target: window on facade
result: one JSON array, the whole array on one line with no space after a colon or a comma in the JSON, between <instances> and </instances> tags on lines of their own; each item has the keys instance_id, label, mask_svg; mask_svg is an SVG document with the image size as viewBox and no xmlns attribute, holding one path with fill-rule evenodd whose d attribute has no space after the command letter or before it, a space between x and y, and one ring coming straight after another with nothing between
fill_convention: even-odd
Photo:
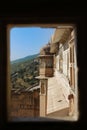
<instances>
[{"instance_id":1,"label":"window on facade","mask_svg":"<svg viewBox=\"0 0 87 130\"><path fill-rule=\"evenodd\" d=\"M45 59L41 59L40 62L40 68L45 68Z\"/></svg>"},{"instance_id":2,"label":"window on facade","mask_svg":"<svg viewBox=\"0 0 87 130\"><path fill-rule=\"evenodd\" d=\"M46 64L46 68L52 68L53 67L53 63L52 59L47 59Z\"/></svg>"},{"instance_id":3,"label":"window on facade","mask_svg":"<svg viewBox=\"0 0 87 130\"><path fill-rule=\"evenodd\" d=\"M73 60L72 60L74 64L74 44L72 48L73 50Z\"/></svg>"},{"instance_id":4,"label":"window on facade","mask_svg":"<svg viewBox=\"0 0 87 130\"><path fill-rule=\"evenodd\" d=\"M70 61L72 64L72 48L70 46Z\"/></svg>"},{"instance_id":5,"label":"window on facade","mask_svg":"<svg viewBox=\"0 0 87 130\"><path fill-rule=\"evenodd\" d=\"M64 47L64 51L68 49L69 47L68 42L65 43L63 49Z\"/></svg>"}]
</instances>

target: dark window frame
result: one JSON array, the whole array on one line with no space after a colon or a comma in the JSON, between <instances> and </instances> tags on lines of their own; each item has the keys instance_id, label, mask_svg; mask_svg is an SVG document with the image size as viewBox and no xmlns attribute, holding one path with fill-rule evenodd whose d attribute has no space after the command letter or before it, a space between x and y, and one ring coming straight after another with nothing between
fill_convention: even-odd
<instances>
[{"instance_id":1,"label":"dark window frame","mask_svg":"<svg viewBox=\"0 0 87 130\"><path fill-rule=\"evenodd\" d=\"M77 46L78 50L77 54L78 60L77 60L79 68L80 69L78 78L79 82L78 83L80 91L80 97L78 98L82 99L79 101L81 113L80 120L76 122L63 122L59 120L59 121L49 119L51 123L47 126L47 128L52 126L53 129L54 125L52 124L55 124L55 128L57 127L59 129L71 128L75 129L81 126L83 122L84 126L85 125L87 120L86 119L86 113L83 112L86 112L87 105L85 104L84 104L86 100L86 95L85 97L87 90L85 85L85 75L84 78L81 76L86 74L83 72L85 72L86 64L84 64L84 57L82 60L82 55L83 57L86 53L85 52L86 34L86 30L87 31L84 25L85 24L86 26L86 21L84 16L82 16L83 10L79 11L78 9L78 6L77 9L78 11L75 11L74 17L71 12L71 15L67 14L68 13L71 6L68 8L66 8L66 10L68 9L67 13L64 14L62 11L59 11L55 8L53 11L51 7L50 10L47 5L47 9L46 7L44 11L42 8L42 14L40 15L41 10L35 10L33 14L30 13L33 12L29 10L29 12L25 11L25 13L24 13L20 11L20 13L13 13L13 15L11 15L11 11L7 14L3 13L1 14L0 29L1 33L0 34L0 49L1 55L0 60L2 64L0 66L0 72L2 76L0 76L1 85L0 90L0 105L1 103L0 112L0 120L2 129L6 128L4 127L11 128L18 127L18 126L22 128L23 125L21 124L24 122L18 123L14 123L14 121L11 125L7 119L7 81L7 76L6 78L7 72L6 66L7 64L7 35L6 28L8 24L18 24L37 23L43 23L41 24L50 23L75 23L77 27L78 36L77 37L78 41L77 42ZM41 118L40 120L38 119L37 119L39 123L41 120L41 119L45 121L41 127L46 127L46 125L44 123L46 122L46 118L45 120ZM35 129L36 125L29 125L30 122L28 120L28 125L26 122L26 126L31 126ZM2 82L3 80L3 78L6 82ZM38 126L39 128L40 124L38 124ZM82 38L83 40L83 45L82 42ZM72 7L71 10L73 11ZM17 11L16 9L14 12ZM74 5L75 7L75 2ZM21 14L26 14L24 15ZM4 105L3 103L4 100ZM32 5L34 5L33 3ZM73 9L75 10L75 8ZM41 17L39 16L43 16ZM82 82L83 80L84 82ZM8 13L8 10L7 11ZM78 15L79 14L81 15ZM82 33L83 32L85 33ZM81 69L82 68L84 69Z\"/></svg>"}]
</instances>

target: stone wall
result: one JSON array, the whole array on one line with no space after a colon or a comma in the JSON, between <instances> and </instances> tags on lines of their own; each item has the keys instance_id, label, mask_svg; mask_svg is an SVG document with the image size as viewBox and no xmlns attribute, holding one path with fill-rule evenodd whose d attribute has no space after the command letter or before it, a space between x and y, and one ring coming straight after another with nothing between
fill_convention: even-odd
<instances>
[{"instance_id":1,"label":"stone wall","mask_svg":"<svg viewBox=\"0 0 87 130\"><path fill-rule=\"evenodd\" d=\"M23 92L19 94L12 94L11 97L11 114L10 112L11 117L34 117L39 116L39 91L41 90L38 89L36 90L35 90L32 92Z\"/></svg>"}]
</instances>

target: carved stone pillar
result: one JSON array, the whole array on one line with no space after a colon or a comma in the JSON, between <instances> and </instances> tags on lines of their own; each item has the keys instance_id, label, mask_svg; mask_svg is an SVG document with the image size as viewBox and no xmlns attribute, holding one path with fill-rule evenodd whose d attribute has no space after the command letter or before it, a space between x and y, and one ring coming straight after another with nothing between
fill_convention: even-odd
<instances>
[{"instance_id":1,"label":"carved stone pillar","mask_svg":"<svg viewBox=\"0 0 87 130\"><path fill-rule=\"evenodd\" d=\"M40 115L41 117L45 117L46 116L47 102L47 84L48 80L46 79L41 79L40 82Z\"/></svg>"}]
</instances>

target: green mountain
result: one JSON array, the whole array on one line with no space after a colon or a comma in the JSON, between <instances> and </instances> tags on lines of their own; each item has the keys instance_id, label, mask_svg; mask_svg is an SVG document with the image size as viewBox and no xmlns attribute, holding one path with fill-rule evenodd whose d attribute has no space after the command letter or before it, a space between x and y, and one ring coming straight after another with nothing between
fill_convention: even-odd
<instances>
[{"instance_id":1,"label":"green mountain","mask_svg":"<svg viewBox=\"0 0 87 130\"><path fill-rule=\"evenodd\" d=\"M37 57L39 54L33 54L35 55L30 55L23 58L18 59L13 61L11 61L11 64L19 63L24 62L28 60L31 60Z\"/></svg>"},{"instance_id":2,"label":"green mountain","mask_svg":"<svg viewBox=\"0 0 87 130\"><path fill-rule=\"evenodd\" d=\"M37 77L39 74L39 63L38 58L37 58L39 54L34 54L36 55L32 55L19 59L16 60L11 62L10 67L11 65L11 71L10 69L11 75L11 80L12 88L16 88L26 86L26 87L29 86L37 86L39 82L38 83L38 79L34 78Z\"/></svg>"}]
</instances>

